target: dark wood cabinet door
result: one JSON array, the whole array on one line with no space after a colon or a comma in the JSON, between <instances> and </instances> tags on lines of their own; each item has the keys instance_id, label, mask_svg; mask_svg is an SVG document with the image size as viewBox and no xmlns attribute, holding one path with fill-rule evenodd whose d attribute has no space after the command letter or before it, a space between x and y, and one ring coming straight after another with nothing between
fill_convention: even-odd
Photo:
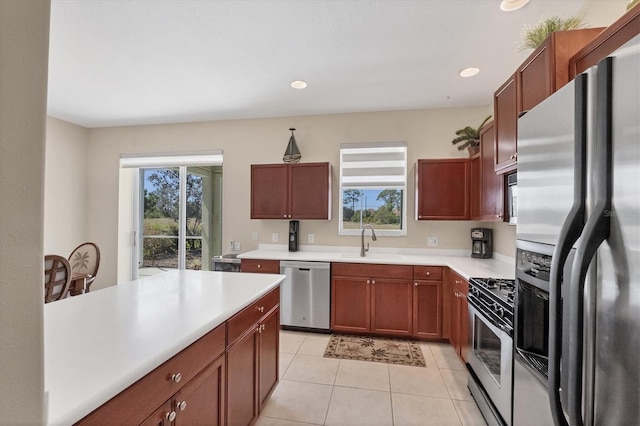
<instances>
[{"instance_id":1,"label":"dark wood cabinet door","mask_svg":"<svg viewBox=\"0 0 640 426\"><path fill-rule=\"evenodd\" d=\"M291 165L291 171L290 213L292 219L306 219L325 220L330 219L330 167L329 163L300 163Z\"/></svg>"},{"instance_id":2,"label":"dark wood cabinet door","mask_svg":"<svg viewBox=\"0 0 640 426\"><path fill-rule=\"evenodd\" d=\"M173 411L172 401L168 401L144 421L139 426L171 426L170 416Z\"/></svg>"},{"instance_id":3,"label":"dark wood cabinet door","mask_svg":"<svg viewBox=\"0 0 640 426\"><path fill-rule=\"evenodd\" d=\"M476 218L483 221L504 221L504 175L496 174L494 170L495 128L493 122L481 130L480 171L481 176L479 214Z\"/></svg>"},{"instance_id":4,"label":"dark wood cabinet door","mask_svg":"<svg viewBox=\"0 0 640 426\"><path fill-rule=\"evenodd\" d=\"M471 158L470 167L470 218L473 220L477 220L481 215L481 198L482 176L481 158L479 154ZM492 171L493 173L493 166Z\"/></svg>"},{"instance_id":5,"label":"dark wood cabinet door","mask_svg":"<svg viewBox=\"0 0 640 426\"><path fill-rule=\"evenodd\" d=\"M431 281L417 280L414 282L413 295L413 335L419 337L439 339L442 335L442 283L438 281Z\"/></svg>"},{"instance_id":6,"label":"dark wood cabinet door","mask_svg":"<svg viewBox=\"0 0 640 426\"><path fill-rule=\"evenodd\" d=\"M470 160L466 158L451 159L418 160L417 167L417 220L466 220L470 218Z\"/></svg>"},{"instance_id":7,"label":"dark wood cabinet door","mask_svg":"<svg viewBox=\"0 0 640 426\"><path fill-rule=\"evenodd\" d=\"M175 426L200 425L207 425L216 426L225 424L224 418L225 370L225 357L221 356L204 370L190 382L179 392L174 396L174 409L176 413Z\"/></svg>"},{"instance_id":8,"label":"dark wood cabinet door","mask_svg":"<svg viewBox=\"0 0 640 426\"><path fill-rule=\"evenodd\" d=\"M288 219L289 169L286 164L270 164L266 165L251 165L251 219Z\"/></svg>"},{"instance_id":9,"label":"dark wood cabinet door","mask_svg":"<svg viewBox=\"0 0 640 426\"><path fill-rule=\"evenodd\" d=\"M460 303L458 292L455 286L450 286L450 298L451 306L450 310L451 314L450 327L450 342L458 354L460 349L460 335L461 329L460 318L461 314Z\"/></svg>"},{"instance_id":10,"label":"dark wood cabinet door","mask_svg":"<svg viewBox=\"0 0 640 426\"><path fill-rule=\"evenodd\" d=\"M530 57L519 67L517 77L519 93L518 100L518 112L527 111L531 109L554 92L553 76L554 66L553 55L551 43L551 39L547 39L547 41L540 45Z\"/></svg>"},{"instance_id":11,"label":"dark wood cabinet door","mask_svg":"<svg viewBox=\"0 0 640 426\"><path fill-rule=\"evenodd\" d=\"M371 332L392 335L406 336L412 334L412 313L413 299L412 282L403 280L380 278L371 278L370 282L372 319L371 320Z\"/></svg>"},{"instance_id":12,"label":"dark wood cabinet door","mask_svg":"<svg viewBox=\"0 0 640 426\"><path fill-rule=\"evenodd\" d=\"M257 390L257 355L258 335L257 326L254 330L243 337L227 351L227 407L226 420L229 425L247 425L253 421L257 416L257 406L256 402Z\"/></svg>"},{"instance_id":13,"label":"dark wood cabinet door","mask_svg":"<svg viewBox=\"0 0 640 426\"><path fill-rule=\"evenodd\" d=\"M331 297L332 301L331 306L331 328L333 331L356 332L366 332L370 331L370 286L368 278L348 277L336 276L332 278Z\"/></svg>"},{"instance_id":14,"label":"dark wood cabinet door","mask_svg":"<svg viewBox=\"0 0 640 426\"><path fill-rule=\"evenodd\" d=\"M516 74L514 74L494 93L495 139L495 155L494 170L498 173L505 173L515 169L516 165L517 151L517 128L518 108L517 97Z\"/></svg>"},{"instance_id":15,"label":"dark wood cabinet door","mask_svg":"<svg viewBox=\"0 0 640 426\"><path fill-rule=\"evenodd\" d=\"M460 356L465 363L468 361L467 354L470 344L470 338L469 319L468 302L466 297L466 293L462 292L459 301L460 327L460 336L459 340L460 350Z\"/></svg>"},{"instance_id":16,"label":"dark wood cabinet door","mask_svg":"<svg viewBox=\"0 0 640 426\"><path fill-rule=\"evenodd\" d=\"M261 410L271 392L275 387L279 379L279 347L280 309L276 308L260 322L262 327L260 332L259 347L259 398L260 410Z\"/></svg>"}]
</instances>

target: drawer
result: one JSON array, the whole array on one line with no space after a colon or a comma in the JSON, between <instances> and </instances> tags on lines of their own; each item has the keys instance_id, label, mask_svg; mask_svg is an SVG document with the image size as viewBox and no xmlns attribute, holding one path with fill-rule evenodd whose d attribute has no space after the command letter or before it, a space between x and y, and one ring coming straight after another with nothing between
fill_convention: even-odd
<instances>
[{"instance_id":1,"label":"drawer","mask_svg":"<svg viewBox=\"0 0 640 426\"><path fill-rule=\"evenodd\" d=\"M279 260L252 259L241 259L241 272L260 273L269 273L280 274L280 264Z\"/></svg>"},{"instance_id":2,"label":"drawer","mask_svg":"<svg viewBox=\"0 0 640 426\"><path fill-rule=\"evenodd\" d=\"M449 281L453 287L465 295L467 295L469 285L467 280L454 271L450 269L449 271L450 275Z\"/></svg>"},{"instance_id":3,"label":"drawer","mask_svg":"<svg viewBox=\"0 0 640 426\"><path fill-rule=\"evenodd\" d=\"M332 276L341 276L381 278L393 278L411 280L413 276L413 266L403 265L375 264L361 263L332 263Z\"/></svg>"},{"instance_id":4,"label":"drawer","mask_svg":"<svg viewBox=\"0 0 640 426\"><path fill-rule=\"evenodd\" d=\"M81 420L78 424L84 425L95 424L141 424L149 414L153 412L198 374L202 370L225 351L225 328L224 323L213 330L158 367ZM172 377L179 373L181 377L179 381L175 382Z\"/></svg>"},{"instance_id":5,"label":"drawer","mask_svg":"<svg viewBox=\"0 0 640 426\"><path fill-rule=\"evenodd\" d=\"M280 288L278 287L270 292L235 315L227 321L227 347L230 347L233 343L249 329L255 326L259 321L263 317L280 302Z\"/></svg>"},{"instance_id":6,"label":"drawer","mask_svg":"<svg viewBox=\"0 0 640 426\"><path fill-rule=\"evenodd\" d=\"M417 280L426 280L441 281L443 274L443 267L437 266L414 266L414 274L413 278Z\"/></svg>"}]
</instances>

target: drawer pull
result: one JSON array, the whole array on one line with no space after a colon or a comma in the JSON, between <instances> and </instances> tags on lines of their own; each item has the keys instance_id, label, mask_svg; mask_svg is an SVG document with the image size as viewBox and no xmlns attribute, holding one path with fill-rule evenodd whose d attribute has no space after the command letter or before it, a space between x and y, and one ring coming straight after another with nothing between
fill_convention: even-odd
<instances>
[{"instance_id":1,"label":"drawer pull","mask_svg":"<svg viewBox=\"0 0 640 426\"><path fill-rule=\"evenodd\" d=\"M259 264L258 263L257 268L261 268L261 264Z\"/></svg>"},{"instance_id":2,"label":"drawer pull","mask_svg":"<svg viewBox=\"0 0 640 426\"><path fill-rule=\"evenodd\" d=\"M258 307L257 306L256 310L261 313L265 312L264 311L264 307L262 306Z\"/></svg>"},{"instance_id":3,"label":"drawer pull","mask_svg":"<svg viewBox=\"0 0 640 426\"><path fill-rule=\"evenodd\" d=\"M430 276L430 271L428 271L424 274L427 276Z\"/></svg>"},{"instance_id":4,"label":"drawer pull","mask_svg":"<svg viewBox=\"0 0 640 426\"><path fill-rule=\"evenodd\" d=\"M176 373L171 376L171 380L175 383L179 383L181 381L182 377L180 373Z\"/></svg>"},{"instance_id":5,"label":"drawer pull","mask_svg":"<svg viewBox=\"0 0 640 426\"><path fill-rule=\"evenodd\" d=\"M169 422L171 422L175 421L176 417L176 413L175 411L171 411L171 412L166 414L166 417Z\"/></svg>"},{"instance_id":6,"label":"drawer pull","mask_svg":"<svg viewBox=\"0 0 640 426\"><path fill-rule=\"evenodd\" d=\"M186 409L187 405L186 401L183 400L182 402L178 403L178 405L177 405L180 411L184 411Z\"/></svg>"}]
</instances>

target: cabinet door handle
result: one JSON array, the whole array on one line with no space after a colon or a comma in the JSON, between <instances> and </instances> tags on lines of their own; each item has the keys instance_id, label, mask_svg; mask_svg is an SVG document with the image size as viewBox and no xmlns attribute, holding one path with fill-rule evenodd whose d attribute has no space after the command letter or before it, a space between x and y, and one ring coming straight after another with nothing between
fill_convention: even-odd
<instances>
[{"instance_id":1,"label":"cabinet door handle","mask_svg":"<svg viewBox=\"0 0 640 426\"><path fill-rule=\"evenodd\" d=\"M287 215L285 214L284 213L283 218L287 218Z\"/></svg>"},{"instance_id":2,"label":"cabinet door handle","mask_svg":"<svg viewBox=\"0 0 640 426\"><path fill-rule=\"evenodd\" d=\"M184 411L185 410L187 406L187 402L183 400L183 401L177 404L177 408L178 407L180 411Z\"/></svg>"},{"instance_id":3,"label":"cabinet door handle","mask_svg":"<svg viewBox=\"0 0 640 426\"><path fill-rule=\"evenodd\" d=\"M182 377L180 373L176 373L171 376L171 380L175 383L179 383L181 381Z\"/></svg>"},{"instance_id":4,"label":"cabinet door handle","mask_svg":"<svg viewBox=\"0 0 640 426\"><path fill-rule=\"evenodd\" d=\"M171 422L175 421L176 417L176 413L175 411L171 411L171 412L166 414L166 419L170 422Z\"/></svg>"},{"instance_id":5,"label":"cabinet door handle","mask_svg":"<svg viewBox=\"0 0 640 426\"><path fill-rule=\"evenodd\" d=\"M418 281L417 283L416 281L414 284L415 287L418 287L419 285Z\"/></svg>"},{"instance_id":6,"label":"cabinet door handle","mask_svg":"<svg viewBox=\"0 0 640 426\"><path fill-rule=\"evenodd\" d=\"M365 282L368 284L372 283L371 282L369 279Z\"/></svg>"},{"instance_id":7,"label":"cabinet door handle","mask_svg":"<svg viewBox=\"0 0 640 426\"><path fill-rule=\"evenodd\" d=\"M376 284L376 281L374 280L372 280L372 284Z\"/></svg>"}]
</instances>

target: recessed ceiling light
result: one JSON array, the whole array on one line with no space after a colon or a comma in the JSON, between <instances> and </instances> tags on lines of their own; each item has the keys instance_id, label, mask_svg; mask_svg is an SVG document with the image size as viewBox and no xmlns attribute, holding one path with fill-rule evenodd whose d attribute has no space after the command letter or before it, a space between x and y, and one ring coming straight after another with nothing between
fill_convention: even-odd
<instances>
[{"instance_id":1,"label":"recessed ceiling light","mask_svg":"<svg viewBox=\"0 0 640 426\"><path fill-rule=\"evenodd\" d=\"M474 67L470 67L462 70L459 74L462 77L470 77L474 76L480 72L479 68Z\"/></svg>"},{"instance_id":2,"label":"recessed ceiling light","mask_svg":"<svg viewBox=\"0 0 640 426\"><path fill-rule=\"evenodd\" d=\"M500 3L500 8L502 11L509 12L517 10L525 6L529 1L530 0L502 0L501 5Z\"/></svg>"},{"instance_id":3,"label":"recessed ceiling light","mask_svg":"<svg viewBox=\"0 0 640 426\"><path fill-rule=\"evenodd\" d=\"M303 89L307 87L307 83L304 81L300 80L296 80L291 82L290 86L295 89Z\"/></svg>"}]
</instances>

